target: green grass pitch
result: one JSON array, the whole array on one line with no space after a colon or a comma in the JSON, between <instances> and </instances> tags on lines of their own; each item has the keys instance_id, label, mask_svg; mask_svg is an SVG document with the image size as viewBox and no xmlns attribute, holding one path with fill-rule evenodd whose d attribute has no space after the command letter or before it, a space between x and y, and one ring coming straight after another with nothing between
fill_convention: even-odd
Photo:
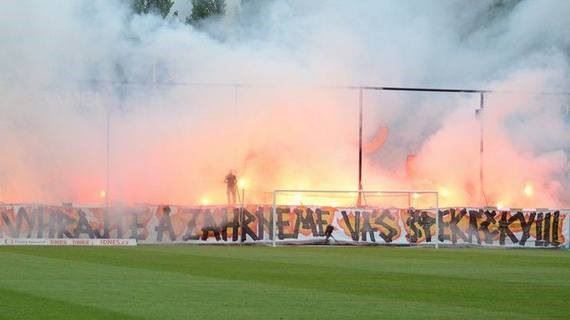
<instances>
[{"instance_id":1,"label":"green grass pitch","mask_svg":"<svg viewBox=\"0 0 570 320\"><path fill-rule=\"evenodd\" d=\"M570 319L570 252L562 250L443 249L378 247L328 247L196 246L179 245L175 246L104 247L0 247L0 319L315 319Z\"/></svg>"}]
</instances>

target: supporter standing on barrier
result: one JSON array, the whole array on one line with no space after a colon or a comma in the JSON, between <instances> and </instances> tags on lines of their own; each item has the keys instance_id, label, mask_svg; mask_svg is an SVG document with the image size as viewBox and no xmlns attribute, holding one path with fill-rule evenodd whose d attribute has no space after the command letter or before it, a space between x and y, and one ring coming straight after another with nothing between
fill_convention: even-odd
<instances>
[{"instance_id":1,"label":"supporter standing on barrier","mask_svg":"<svg viewBox=\"0 0 570 320\"><path fill-rule=\"evenodd\" d=\"M226 189L228 206L233 206L236 204L237 190L237 178L233 171L231 169L230 171L226 176L224 181L226 184Z\"/></svg>"}]
</instances>

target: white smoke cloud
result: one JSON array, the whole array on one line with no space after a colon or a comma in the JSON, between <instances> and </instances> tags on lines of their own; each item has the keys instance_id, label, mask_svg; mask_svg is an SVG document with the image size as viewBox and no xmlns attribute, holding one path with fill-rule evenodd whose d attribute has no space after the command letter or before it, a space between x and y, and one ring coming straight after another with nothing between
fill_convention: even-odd
<instances>
[{"instance_id":1,"label":"white smoke cloud","mask_svg":"<svg viewBox=\"0 0 570 320\"><path fill-rule=\"evenodd\" d=\"M223 176L231 168L249 180L250 201L267 201L263 193L278 188L356 189L356 157L357 91L316 88L323 85L445 86L524 91L564 91L569 87L570 3L563 1L268 1L243 3L229 0L226 16L209 21L199 30L182 23L189 10L188 2L178 0L174 7L182 15L164 20L153 15L133 16L124 1L5 1L0 12L0 96L0 136L4 152L0 160L0 201L97 202L105 187L106 112L111 110L110 196L114 201L196 203L204 196L221 203L224 198ZM365 188L446 188L453 191L444 204L504 204L516 206L568 206L568 153L570 149L569 120L559 111L570 102L567 96L532 96L524 94L490 94L486 96L484 173L486 199L482 198L479 181L479 121L474 114L479 105L478 95L364 92L365 133L368 138L381 126L389 127L389 136L383 148L365 158ZM409 180L404 169L407 154L417 154L417 178ZM240 83L257 85L241 87L181 85L185 83ZM535 193L531 198L522 196L523 185L532 183Z\"/></svg>"}]
</instances>

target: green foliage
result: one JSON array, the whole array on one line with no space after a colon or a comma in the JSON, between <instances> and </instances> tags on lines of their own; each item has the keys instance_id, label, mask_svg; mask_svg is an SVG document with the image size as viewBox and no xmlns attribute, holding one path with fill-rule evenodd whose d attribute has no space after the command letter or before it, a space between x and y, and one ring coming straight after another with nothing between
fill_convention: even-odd
<instances>
[{"instance_id":1,"label":"green foliage","mask_svg":"<svg viewBox=\"0 0 570 320\"><path fill-rule=\"evenodd\" d=\"M190 16L186 18L186 23L191 24L197 24L204 19L213 16L220 16L225 14L225 10L226 6L225 0L192 0L192 12Z\"/></svg>"},{"instance_id":2,"label":"green foliage","mask_svg":"<svg viewBox=\"0 0 570 320\"><path fill-rule=\"evenodd\" d=\"M132 0L132 8L136 14L158 14L164 18L169 14L170 10L174 3L174 0Z\"/></svg>"}]
</instances>

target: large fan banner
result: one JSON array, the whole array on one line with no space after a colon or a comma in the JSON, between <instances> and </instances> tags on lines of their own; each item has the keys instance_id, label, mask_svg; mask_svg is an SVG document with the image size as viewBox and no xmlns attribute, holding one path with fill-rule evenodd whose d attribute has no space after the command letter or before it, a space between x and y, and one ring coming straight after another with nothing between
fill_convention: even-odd
<instances>
[{"instance_id":1,"label":"large fan banner","mask_svg":"<svg viewBox=\"0 0 570 320\"><path fill-rule=\"evenodd\" d=\"M192 207L166 206L150 206L119 208L40 206L0 206L0 244L25 243L22 239L134 239L139 243L153 244L170 243L232 244L247 243L305 244L418 245L469 245L509 247L558 247L568 245L569 234L568 215L570 211L551 209L516 209L500 210L489 208L445 208L437 210L426 210L387 208L348 208L297 206L252 206L233 208L212 206Z\"/></svg>"}]
</instances>

